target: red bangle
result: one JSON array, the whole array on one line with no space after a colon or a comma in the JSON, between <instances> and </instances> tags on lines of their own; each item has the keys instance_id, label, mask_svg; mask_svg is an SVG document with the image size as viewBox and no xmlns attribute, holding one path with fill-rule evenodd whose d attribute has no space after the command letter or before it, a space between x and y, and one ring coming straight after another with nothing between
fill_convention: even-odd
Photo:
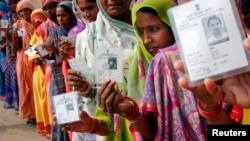
<instances>
[{"instance_id":1,"label":"red bangle","mask_svg":"<svg viewBox=\"0 0 250 141\"><path fill-rule=\"evenodd\" d=\"M126 113L128 114L121 113L120 116L122 116L122 117L127 119L128 120L133 120L138 116L139 112L139 108L136 102L130 98L128 97L125 98L128 99L128 100L131 104L133 108L130 113Z\"/></svg>"},{"instance_id":2,"label":"red bangle","mask_svg":"<svg viewBox=\"0 0 250 141\"><path fill-rule=\"evenodd\" d=\"M197 104L199 114L203 117L209 119L214 118L221 112L222 108L221 102L219 102L217 103L217 107L213 110L206 110L202 109L201 104L201 103L199 100Z\"/></svg>"}]
</instances>

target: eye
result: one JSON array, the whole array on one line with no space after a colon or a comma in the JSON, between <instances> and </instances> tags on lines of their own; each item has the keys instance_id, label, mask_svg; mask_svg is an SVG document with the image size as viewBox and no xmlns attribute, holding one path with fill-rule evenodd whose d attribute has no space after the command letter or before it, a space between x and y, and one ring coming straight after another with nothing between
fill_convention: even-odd
<instances>
[{"instance_id":1,"label":"eye","mask_svg":"<svg viewBox=\"0 0 250 141\"><path fill-rule=\"evenodd\" d=\"M159 27L151 26L153 27L149 27L149 31L152 32L157 32L159 29Z\"/></svg>"},{"instance_id":2,"label":"eye","mask_svg":"<svg viewBox=\"0 0 250 141\"><path fill-rule=\"evenodd\" d=\"M88 7L87 6L86 10L90 11L94 9L94 7L92 6Z\"/></svg>"}]
</instances>

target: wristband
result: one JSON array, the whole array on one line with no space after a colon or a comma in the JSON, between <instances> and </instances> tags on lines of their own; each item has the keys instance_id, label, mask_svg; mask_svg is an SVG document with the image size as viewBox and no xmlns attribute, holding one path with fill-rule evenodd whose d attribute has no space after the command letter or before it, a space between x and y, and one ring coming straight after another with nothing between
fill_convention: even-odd
<instances>
[{"instance_id":1,"label":"wristband","mask_svg":"<svg viewBox=\"0 0 250 141\"><path fill-rule=\"evenodd\" d=\"M217 103L217 107L213 110L206 110L202 109L201 104L201 103L199 100L197 104L199 114L203 117L209 119L216 118L214 117L219 116L217 115L221 112L222 108L221 102L219 102Z\"/></svg>"}]
</instances>

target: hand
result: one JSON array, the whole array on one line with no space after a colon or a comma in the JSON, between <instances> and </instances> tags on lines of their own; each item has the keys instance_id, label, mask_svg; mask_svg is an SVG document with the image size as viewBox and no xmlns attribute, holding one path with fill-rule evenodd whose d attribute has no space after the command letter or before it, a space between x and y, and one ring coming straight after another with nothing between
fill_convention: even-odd
<instances>
[{"instance_id":1,"label":"hand","mask_svg":"<svg viewBox=\"0 0 250 141\"><path fill-rule=\"evenodd\" d=\"M82 92L87 89L89 85L90 85L88 81L84 78L80 76L80 72L70 69L68 69L68 73L67 80L68 85L73 89L71 90L75 90L81 92ZM86 95L82 95L85 96L86 98Z\"/></svg>"},{"instance_id":2,"label":"hand","mask_svg":"<svg viewBox=\"0 0 250 141\"><path fill-rule=\"evenodd\" d=\"M80 111L79 113L80 117L80 121L79 121L65 125L63 126L62 130L65 131L83 132L88 132L91 126L93 119L94 118L92 118L84 111ZM57 126L58 125L57 123L57 119L55 115L53 118L53 125Z\"/></svg>"},{"instance_id":3,"label":"hand","mask_svg":"<svg viewBox=\"0 0 250 141\"><path fill-rule=\"evenodd\" d=\"M75 54L75 46L70 42L66 40L61 40L60 38L59 47L59 56L64 60L66 60L70 58L70 56L74 56Z\"/></svg>"},{"instance_id":4,"label":"hand","mask_svg":"<svg viewBox=\"0 0 250 141\"><path fill-rule=\"evenodd\" d=\"M207 77L204 81L204 85L200 86L205 87L206 91L214 98L232 105L237 105L242 107L249 108L250 106L250 72L246 72L244 73L227 78L223 79L221 84L218 84L211 79ZM188 89L192 91L195 89L188 86L187 79L186 77L181 77L179 80L179 84L183 87ZM183 65L181 61L177 61L176 63L175 61L175 68L178 70L183 71ZM250 39L245 39L243 42L246 49L250 50Z\"/></svg>"},{"instance_id":5,"label":"hand","mask_svg":"<svg viewBox=\"0 0 250 141\"><path fill-rule=\"evenodd\" d=\"M109 79L101 86L97 93L98 95L98 99L99 105L104 111L109 113L111 114L115 113L120 114L127 114L133 109L132 105L133 106L126 97L122 95L119 91L115 89L116 82Z\"/></svg>"}]
</instances>

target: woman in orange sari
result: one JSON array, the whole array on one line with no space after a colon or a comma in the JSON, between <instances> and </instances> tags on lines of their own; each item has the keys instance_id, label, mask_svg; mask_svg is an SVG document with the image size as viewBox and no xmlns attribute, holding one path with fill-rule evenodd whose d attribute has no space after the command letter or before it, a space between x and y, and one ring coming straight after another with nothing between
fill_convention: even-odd
<instances>
[{"instance_id":1,"label":"woman in orange sari","mask_svg":"<svg viewBox=\"0 0 250 141\"><path fill-rule=\"evenodd\" d=\"M14 28L13 39L14 45L16 49L17 53L16 67L17 73L18 84L19 96L19 116L22 118L28 118L28 119L27 123L31 124L35 124L35 114L34 99L32 85L32 63L28 61L28 56L23 52L29 47L29 43L34 31L33 27L31 23L31 17L30 19L31 14L34 9L33 5L28 1L27 0L23 0L19 2L18 3L16 9L17 14L21 18L14 24ZM20 40L17 39L19 38Z\"/></svg>"}]
</instances>

